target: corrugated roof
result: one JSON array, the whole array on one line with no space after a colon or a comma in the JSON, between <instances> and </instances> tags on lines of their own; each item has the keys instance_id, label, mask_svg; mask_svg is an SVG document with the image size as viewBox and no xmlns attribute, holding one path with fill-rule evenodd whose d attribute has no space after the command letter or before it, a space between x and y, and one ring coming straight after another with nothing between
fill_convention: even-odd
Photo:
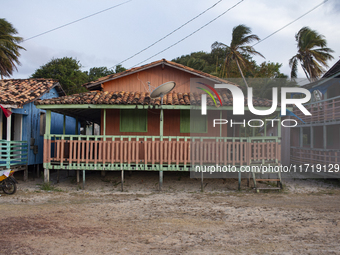
<instances>
[{"instance_id":1,"label":"corrugated roof","mask_svg":"<svg viewBox=\"0 0 340 255\"><path fill-rule=\"evenodd\" d=\"M94 89L98 90L101 89L100 85L105 82L123 77L131 74L137 72L157 66L162 64L176 68L181 70L187 72L194 74L200 77L209 79L215 81L219 83L226 83L226 80L224 80L220 78L207 73L202 72L186 66L179 64L175 62L169 61L165 59L161 59L163 60L156 61L139 67L132 68L122 72L114 74L99 78L98 80L84 84L82 85L90 90L94 90ZM229 82L227 83L232 84L234 83ZM234 84L234 85L239 86L235 84Z\"/></svg>"},{"instance_id":2,"label":"corrugated roof","mask_svg":"<svg viewBox=\"0 0 340 255\"><path fill-rule=\"evenodd\" d=\"M102 91L92 91L83 93L66 96L51 99L37 100L36 99L35 104L40 105L46 105L83 104L118 105L161 105L161 98L151 99L149 92L130 92L118 91L114 92ZM180 93L172 92L164 96L163 101L163 105L201 105L201 95L197 93ZM232 106L233 99L231 94L227 91L219 93L223 106ZM273 104L271 100L259 98L253 98L253 106L264 106L269 107ZM207 105L214 106L213 100L209 97L207 97ZM219 100L215 97L217 104L220 105ZM245 105L247 105L247 98L245 98Z\"/></svg>"},{"instance_id":3,"label":"corrugated roof","mask_svg":"<svg viewBox=\"0 0 340 255\"><path fill-rule=\"evenodd\" d=\"M62 89L58 81L51 79L44 79L10 79L0 80L0 104L14 105L21 106L25 104L33 101L39 98L51 89L56 87L59 95L65 95L65 93Z\"/></svg>"},{"instance_id":4,"label":"corrugated roof","mask_svg":"<svg viewBox=\"0 0 340 255\"><path fill-rule=\"evenodd\" d=\"M338 61L324 74L322 78L328 78L336 74L337 73L339 73L340 75L340 60Z\"/></svg>"}]
</instances>

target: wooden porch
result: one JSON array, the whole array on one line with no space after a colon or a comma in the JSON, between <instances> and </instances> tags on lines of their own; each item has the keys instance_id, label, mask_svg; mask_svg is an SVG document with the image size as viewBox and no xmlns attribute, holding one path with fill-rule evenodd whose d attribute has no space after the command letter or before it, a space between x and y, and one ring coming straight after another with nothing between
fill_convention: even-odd
<instances>
[{"instance_id":1,"label":"wooden porch","mask_svg":"<svg viewBox=\"0 0 340 255\"><path fill-rule=\"evenodd\" d=\"M45 135L44 146L44 168L51 169L74 170L125 170L170 171L189 171L191 166L208 164L213 165L231 165L239 167L243 165L262 164L279 164L281 155L281 146L277 137L202 137L177 137L143 136L102 136L78 135L74 136L66 135Z\"/></svg>"}]
</instances>

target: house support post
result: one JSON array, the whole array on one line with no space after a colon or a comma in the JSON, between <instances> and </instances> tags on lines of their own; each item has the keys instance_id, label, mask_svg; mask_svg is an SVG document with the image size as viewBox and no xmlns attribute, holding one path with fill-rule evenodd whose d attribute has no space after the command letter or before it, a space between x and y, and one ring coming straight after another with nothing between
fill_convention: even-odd
<instances>
[{"instance_id":1,"label":"house support post","mask_svg":"<svg viewBox=\"0 0 340 255\"><path fill-rule=\"evenodd\" d=\"M79 172L81 171L77 170L76 169L76 174L77 184L78 186L80 181Z\"/></svg>"},{"instance_id":2,"label":"house support post","mask_svg":"<svg viewBox=\"0 0 340 255\"><path fill-rule=\"evenodd\" d=\"M203 171L201 171L201 192L204 192L204 182Z\"/></svg>"},{"instance_id":3,"label":"house support post","mask_svg":"<svg viewBox=\"0 0 340 255\"><path fill-rule=\"evenodd\" d=\"M238 174L238 189L240 192L241 188L241 171L239 171Z\"/></svg>"},{"instance_id":4,"label":"house support post","mask_svg":"<svg viewBox=\"0 0 340 255\"><path fill-rule=\"evenodd\" d=\"M45 135L46 135L44 139L46 139L46 136L49 136L51 131L51 110L46 110L46 124ZM50 170L48 168L44 168L44 181L45 183L49 183L50 181ZM50 158L50 155L48 155L48 158ZM44 152L45 154L45 151Z\"/></svg>"},{"instance_id":5,"label":"house support post","mask_svg":"<svg viewBox=\"0 0 340 255\"><path fill-rule=\"evenodd\" d=\"M103 112L103 133L104 137L103 140L106 141L106 136L105 138L106 134L106 109L104 109ZM105 177L106 173L104 170L102 172L101 170L101 176L104 177ZM104 169L104 167L102 168Z\"/></svg>"},{"instance_id":6,"label":"house support post","mask_svg":"<svg viewBox=\"0 0 340 255\"><path fill-rule=\"evenodd\" d=\"M160 141L163 141L163 110L161 107L160 118ZM163 178L162 163L160 167L161 170L159 172L159 191L162 191L163 182ZM163 96L162 98L161 102L161 106L162 108L163 100Z\"/></svg>"},{"instance_id":7,"label":"house support post","mask_svg":"<svg viewBox=\"0 0 340 255\"><path fill-rule=\"evenodd\" d=\"M57 173L57 183L59 183L60 175L60 170L58 168ZM67 170L67 172L68 172L68 171Z\"/></svg>"},{"instance_id":8,"label":"house support post","mask_svg":"<svg viewBox=\"0 0 340 255\"><path fill-rule=\"evenodd\" d=\"M50 179L50 172L48 168L45 168L44 171L44 181L45 183L49 183Z\"/></svg>"},{"instance_id":9,"label":"house support post","mask_svg":"<svg viewBox=\"0 0 340 255\"><path fill-rule=\"evenodd\" d=\"M123 193L124 189L124 171L121 167L121 190Z\"/></svg>"},{"instance_id":10,"label":"house support post","mask_svg":"<svg viewBox=\"0 0 340 255\"><path fill-rule=\"evenodd\" d=\"M24 172L23 181L27 181L28 179L28 167L27 164L24 170Z\"/></svg>"},{"instance_id":11,"label":"house support post","mask_svg":"<svg viewBox=\"0 0 340 255\"><path fill-rule=\"evenodd\" d=\"M159 191L162 191L163 181L163 171L159 171Z\"/></svg>"},{"instance_id":12,"label":"house support post","mask_svg":"<svg viewBox=\"0 0 340 255\"><path fill-rule=\"evenodd\" d=\"M7 119L6 134L6 139L7 141L11 141L11 120L12 116L10 115Z\"/></svg>"},{"instance_id":13,"label":"house support post","mask_svg":"<svg viewBox=\"0 0 340 255\"><path fill-rule=\"evenodd\" d=\"M83 170L83 190L85 190L85 170Z\"/></svg>"}]
</instances>

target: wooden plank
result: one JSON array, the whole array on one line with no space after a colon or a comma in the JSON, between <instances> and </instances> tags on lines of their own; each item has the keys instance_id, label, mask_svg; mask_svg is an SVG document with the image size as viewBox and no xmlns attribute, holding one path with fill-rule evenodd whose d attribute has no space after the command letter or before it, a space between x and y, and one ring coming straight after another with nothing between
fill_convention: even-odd
<instances>
[{"instance_id":1,"label":"wooden plank","mask_svg":"<svg viewBox=\"0 0 340 255\"><path fill-rule=\"evenodd\" d=\"M86 160L85 159L85 140L82 140L82 161Z\"/></svg>"},{"instance_id":2,"label":"wooden plank","mask_svg":"<svg viewBox=\"0 0 340 255\"><path fill-rule=\"evenodd\" d=\"M78 140L77 143L78 148L76 149L78 149L77 153L78 151L77 160L77 162L79 166L80 162L81 157L80 159L81 155L81 140Z\"/></svg>"},{"instance_id":3,"label":"wooden plank","mask_svg":"<svg viewBox=\"0 0 340 255\"><path fill-rule=\"evenodd\" d=\"M93 161L94 159L94 141L89 141L90 150L89 159L88 161Z\"/></svg>"},{"instance_id":4,"label":"wooden plank","mask_svg":"<svg viewBox=\"0 0 340 255\"><path fill-rule=\"evenodd\" d=\"M73 145L73 140L69 140L69 160L68 158L69 164L72 164L73 158L72 159Z\"/></svg>"},{"instance_id":5,"label":"wooden plank","mask_svg":"<svg viewBox=\"0 0 340 255\"><path fill-rule=\"evenodd\" d=\"M101 140L97 140L98 148L98 161L101 162L102 162L103 158L103 149L102 151L103 141Z\"/></svg>"},{"instance_id":6,"label":"wooden plank","mask_svg":"<svg viewBox=\"0 0 340 255\"><path fill-rule=\"evenodd\" d=\"M127 146L128 146L127 141L124 141L123 145L124 143L124 162L127 162L128 157L128 153Z\"/></svg>"},{"instance_id":7,"label":"wooden plank","mask_svg":"<svg viewBox=\"0 0 340 255\"><path fill-rule=\"evenodd\" d=\"M88 164L91 153L90 152L90 146L91 148L90 141L88 140L86 140L86 154L85 161L86 165ZM79 171L76 173L79 174Z\"/></svg>"},{"instance_id":8,"label":"wooden plank","mask_svg":"<svg viewBox=\"0 0 340 255\"><path fill-rule=\"evenodd\" d=\"M61 152L60 163L62 164L63 163L65 154L63 153L65 153L64 150L64 145L66 141L63 139L61 139ZM49 153L48 155L50 155Z\"/></svg>"},{"instance_id":9,"label":"wooden plank","mask_svg":"<svg viewBox=\"0 0 340 255\"><path fill-rule=\"evenodd\" d=\"M123 147L124 141L122 140L121 139L119 144L120 148L120 157L117 157L118 161L119 162L120 162L122 168L123 160Z\"/></svg>"},{"instance_id":10,"label":"wooden plank","mask_svg":"<svg viewBox=\"0 0 340 255\"><path fill-rule=\"evenodd\" d=\"M160 147L160 163L162 167L163 164L163 151L164 141L159 141Z\"/></svg>"},{"instance_id":11,"label":"wooden plank","mask_svg":"<svg viewBox=\"0 0 340 255\"><path fill-rule=\"evenodd\" d=\"M97 164L98 152L97 153L98 149L98 142L96 139L94 142L93 140L94 148L94 156L93 154L94 158L94 164Z\"/></svg>"},{"instance_id":12,"label":"wooden plank","mask_svg":"<svg viewBox=\"0 0 340 255\"><path fill-rule=\"evenodd\" d=\"M139 156L139 143L140 145L139 141L135 141L136 147L136 167L137 165L140 161Z\"/></svg>"},{"instance_id":13,"label":"wooden plank","mask_svg":"<svg viewBox=\"0 0 340 255\"><path fill-rule=\"evenodd\" d=\"M190 156L190 152L188 146L189 142L188 141L184 141L183 144L184 156L183 160L184 164L185 167L187 163L187 158L188 152Z\"/></svg>"}]
</instances>

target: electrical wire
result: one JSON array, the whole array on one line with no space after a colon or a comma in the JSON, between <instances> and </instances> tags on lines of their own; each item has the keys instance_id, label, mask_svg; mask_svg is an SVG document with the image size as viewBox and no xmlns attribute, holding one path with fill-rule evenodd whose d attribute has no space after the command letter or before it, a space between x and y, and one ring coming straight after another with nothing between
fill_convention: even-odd
<instances>
[{"instance_id":1,"label":"electrical wire","mask_svg":"<svg viewBox=\"0 0 340 255\"><path fill-rule=\"evenodd\" d=\"M134 67L138 66L143 63L152 58L162 53L176 45L181 42L188 38L202 29L210 24L214 21L216 20L225 14L229 11L234 8L242 2L245 0L242 0L240 1L215 18L199 28L185 37L173 44L161 51L155 54L141 62L140 62L132 67Z\"/></svg>"},{"instance_id":2,"label":"electrical wire","mask_svg":"<svg viewBox=\"0 0 340 255\"><path fill-rule=\"evenodd\" d=\"M51 32L59 29L70 25L80 21L96 15L112 9L118 7L134 0L129 0L124 2L108 8L90 15L84 17L66 24L63 25L47 31L42 33L28 38L22 41L24 42L40 36Z\"/></svg>"},{"instance_id":3,"label":"electrical wire","mask_svg":"<svg viewBox=\"0 0 340 255\"><path fill-rule=\"evenodd\" d=\"M291 22L279 29L269 35L263 39L259 41L253 45L251 46L253 47L258 44L262 42L278 32L282 30L293 23L305 16L322 5L328 1L330 0L324 0L324 1L307 12L297 18Z\"/></svg>"},{"instance_id":4,"label":"electrical wire","mask_svg":"<svg viewBox=\"0 0 340 255\"><path fill-rule=\"evenodd\" d=\"M182 25L166 35L158 40L147 47L138 52L126 59L120 62L112 67L110 68L114 68L116 66L120 65L128 60L129 60L143 52L148 49L155 45L169 36L182 28L205 13L209 10L216 6L219 3L224 0L220 0L214 4L207 9L202 12Z\"/></svg>"}]
</instances>

